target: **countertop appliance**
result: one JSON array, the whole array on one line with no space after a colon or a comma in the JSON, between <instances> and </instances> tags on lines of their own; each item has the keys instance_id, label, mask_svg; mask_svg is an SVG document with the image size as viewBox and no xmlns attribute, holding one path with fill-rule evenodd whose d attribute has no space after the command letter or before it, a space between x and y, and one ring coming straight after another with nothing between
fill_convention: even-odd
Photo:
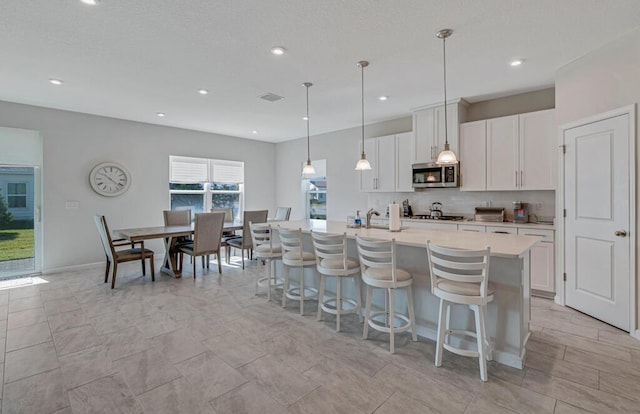
<instances>
[{"instance_id":1,"label":"countertop appliance","mask_svg":"<svg viewBox=\"0 0 640 414\"><path fill-rule=\"evenodd\" d=\"M474 220L481 222L503 222L505 215L504 208L496 208L480 207L476 207L475 210Z\"/></svg>"},{"instance_id":2,"label":"countertop appliance","mask_svg":"<svg viewBox=\"0 0 640 414\"><path fill-rule=\"evenodd\" d=\"M438 219L443 216L442 208L442 204L439 202L435 202L431 204L430 215L432 219Z\"/></svg>"},{"instance_id":3,"label":"countertop appliance","mask_svg":"<svg viewBox=\"0 0 640 414\"><path fill-rule=\"evenodd\" d=\"M515 201L511 204L513 204L513 212L514 216L513 221L515 223L528 223L528 210L526 204L519 201Z\"/></svg>"},{"instance_id":4,"label":"countertop appliance","mask_svg":"<svg viewBox=\"0 0 640 414\"><path fill-rule=\"evenodd\" d=\"M448 221L460 221L464 220L464 216L448 215L441 215L440 217L436 218L432 217L431 214L420 214L418 215L414 215L409 218L413 219L426 220Z\"/></svg>"},{"instance_id":5,"label":"countertop appliance","mask_svg":"<svg viewBox=\"0 0 640 414\"><path fill-rule=\"evenodd\" d=\"M424 188L459 187L459 164L447 165L439 165L435 163L424 163L420 164L412 164L412 186L417 189Z\"/></svg>"}]
</instances>

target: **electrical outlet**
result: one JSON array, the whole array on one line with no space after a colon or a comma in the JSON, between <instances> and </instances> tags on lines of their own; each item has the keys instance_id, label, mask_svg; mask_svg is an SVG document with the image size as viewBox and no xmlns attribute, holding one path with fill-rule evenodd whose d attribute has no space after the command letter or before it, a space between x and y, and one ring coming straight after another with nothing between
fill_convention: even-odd
<instances>
[{"instance_id":1,"label":"electrical outlet","mask_svg":"<svg viewBox=\"0 0 640 414\"><path fill-rule=\"evenodd\" d=\"M534 207L536 211L542 210L543 206L543 203L534 203Z\"/></svg>"}]
</instances>

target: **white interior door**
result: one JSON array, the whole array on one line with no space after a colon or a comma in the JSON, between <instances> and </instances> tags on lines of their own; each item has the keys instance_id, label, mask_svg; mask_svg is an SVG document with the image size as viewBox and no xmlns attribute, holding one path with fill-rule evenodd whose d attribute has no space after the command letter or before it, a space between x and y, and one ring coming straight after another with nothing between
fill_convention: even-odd
<instances>
[{"instance_id":1,"label":"white interior door","mask_svg":"<svg viewBox=\"0 0 640 414\"><path fill-rule=\"evenodd\" d=\"M630 272L631 247L630 226L630 173L636 173L630 168L632 161L630 147L629 115L625 114L564 130L564 142L566 146L564 187L566 212L565 231L566 304L581 311L629 332L631 311Z\"/></svg>"}]
</instances>

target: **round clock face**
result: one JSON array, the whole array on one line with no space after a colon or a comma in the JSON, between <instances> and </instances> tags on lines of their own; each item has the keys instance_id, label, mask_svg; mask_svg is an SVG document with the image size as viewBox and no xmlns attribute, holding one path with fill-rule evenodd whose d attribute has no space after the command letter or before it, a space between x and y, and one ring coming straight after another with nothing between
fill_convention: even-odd
<instances>
[{"instance_id":1,"label":"round clock face","mask_svg":"<svg viewBox=\"0 0 640 414\"><path fill-rule=\"evenodd\" d=\"M131 183L131 176L128 170L120 164L108 162L97 165L93 168L90 174L90 183L95 192L104 196L117 196L127 191Z\"/></svg>"}]
</instances>

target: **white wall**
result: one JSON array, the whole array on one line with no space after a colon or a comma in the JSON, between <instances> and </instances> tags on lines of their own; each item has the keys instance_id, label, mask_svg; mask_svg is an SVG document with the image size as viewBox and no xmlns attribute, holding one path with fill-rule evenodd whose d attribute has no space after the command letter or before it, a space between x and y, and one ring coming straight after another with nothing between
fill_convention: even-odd
<instances>
[{"instance_id":1,"label":"white wall","mask_svg":"<svg viewBox=\"0 0 640 414\"><path fill-rule=\"evenodd\" d=\"M43 197L44 271L75 265L104 261L104 256L92 218L95 213L106 214L110 229L162 225L162 210L169 208L168 177L169 154L245 161L245 209L267 208L274 214L275 198L275 145L251 140L83 114L5 102L0 102L0 126L40 131L43 141ZM89 171L99 162L114 161L124 164L132 172L132 185L125 195L113 198L103 197L92 191L88 181ZM70 200L79 201L79 209L65 209L65 203ZM150 245L160 255L163 250L161 243L157 241Z\"/></svg>"},{"instance_id":2,"label":"white wall","mask_svg":"<svg viewBox=\"0 0 640 414\"><path fill-rule=\"evenodd\" d=\"M354 170L356 162L360 157L361 127L357 127L311 137L311 159L326 159L327 179L327 220L346 220L346 215L354 215L356 210L364 210L368 205L367 194L359 192L359 182L360 174ZM306 160L306 137L294 140L276 144L276 199L278 205L292 206L291 220L301 219L304 214L300 184L302 163ZM412 130L412 121L411 116L390 121L365 126L365 138L388 135Z\"/></svg>"},{"instance_id":3,"label":"white wall","mask_svg":"<svg viewBox=\"0 0 640 414\"><path fill-rule=\"evenodd\" d=\"M556 118L559 125L601 113L617 108L640 102L640 29L636 29L625 36L559 69L556 74ZM636 215L636 246L640 241L638 235L640 231L640 221ZM636 269L636 283L638 287L635 298L640 298L640 281L638 277L638 269ZM640 145L638 145L636 135L636 164L640 161ZM636 131L640 131L640 118L636 116ZM636 321L640 321L640 309L638 309ZM640 174L635 181L640 183ZM639 196L640 192L636 187L636 194ZM640 205L636 199L636 206Z\"/></svg>"}]
</instances>

